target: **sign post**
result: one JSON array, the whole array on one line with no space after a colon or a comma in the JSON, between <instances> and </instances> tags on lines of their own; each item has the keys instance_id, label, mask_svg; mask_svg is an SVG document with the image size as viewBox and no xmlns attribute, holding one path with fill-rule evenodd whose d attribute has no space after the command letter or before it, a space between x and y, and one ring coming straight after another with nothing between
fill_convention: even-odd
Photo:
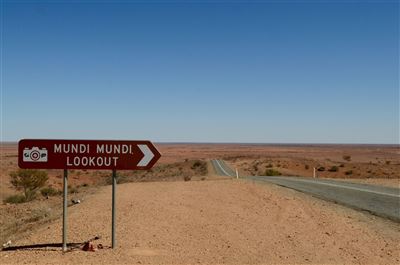
<instances>
[{"instance_id":1,"label":"sign post","mask_svg":"<svg viewBox=\"0 0 400 265\"><path fill-rule=\"evenodd\" d=\"M116 246L115 241L115 232L116 214L116 205L115 207L116 200L115 195L116 197L116 189L117 181L116 170L113 170L112 173L112 246L113 250Z\"/></svg>"},{"instance_id":2,"label":"sign post","mask_svg":"<svg viewBox=\"0 0 400 265\"><path fill-rule=\"evenodd\" d=\"M153 167L161 155L155 147L150 141L130 141L102 140L50 140L24 139L19 141L18 148L18 164L20 168L39 169L64 169L63 188L63 216L62 247L63 251L67 251L67 221L68 169L103 170L112 170L112 248L116 247L115 227L116 225L116 200L117 170L147 170Z\"/></svg>"},{"instance_id":3,"label":"sign post","mask_svg":"<svg viewBox=\"0 0 400 265\"><path fill-rule=\"evenodd\" d=\"M65 251L67 250L67 209L68 203L67 199L68 189L68 170L64 169L63 186L63 220L62 239L62 250Z\"/></svg>"}]
</instances>

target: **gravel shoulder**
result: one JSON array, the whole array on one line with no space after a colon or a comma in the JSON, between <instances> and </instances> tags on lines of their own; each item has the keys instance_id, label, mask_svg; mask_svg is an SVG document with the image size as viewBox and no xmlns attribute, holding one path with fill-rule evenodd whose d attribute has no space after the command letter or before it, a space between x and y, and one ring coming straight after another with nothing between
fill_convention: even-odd
<instances>
[{"instance_id":1,"label":"gravel shoulder","mask_svg":"<svg viewBox=\"0 0 400 265\"><path fill-rule=\"evenodd\" d=\"M129 183L117 185L117 249L113 250L109 249L111 238L111 186L102 187L96 194L89 195L84 202L69 208L68 242L82 242L100 234L101 238L96 244L101 243L106 247L95 252L87 252L76 250L64 253L57 249L6 251L0 252L0 260L2 264L176 264L294 264L398 264L400 255L400 229L398 224L344 207L323 201L301 193L272 185L259 185L245 181L229 179L221 180L178 182ZM61 243L61 220L57 220L34 231L13 245L53 243Z\"/></svg>"}]
</instances>

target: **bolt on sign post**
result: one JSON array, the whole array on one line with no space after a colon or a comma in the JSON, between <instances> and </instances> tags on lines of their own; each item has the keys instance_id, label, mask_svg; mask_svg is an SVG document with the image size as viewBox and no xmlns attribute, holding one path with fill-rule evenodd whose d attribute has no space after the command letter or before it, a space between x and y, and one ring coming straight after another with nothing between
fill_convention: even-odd
<instances>
[{"instance_id":1,"label":"bolt on sign post","mask_svg":"<svg viewBox=\"0 0 400 265\"><path fill-rule=\"evenodd\" d=\"M116 218L115 208L116 181L117 170L147 170L152 168L161 155L151 141L140 141L94 140L54 140L24 139L19 141L18 148L18 164L20 168L27 169L64 169L63 188L63 228L62 235L63 251L67 250L67 205L68 169L103 170L112 170L112 248L115 248L115 223Z\"/></svg>"}]
</instances>

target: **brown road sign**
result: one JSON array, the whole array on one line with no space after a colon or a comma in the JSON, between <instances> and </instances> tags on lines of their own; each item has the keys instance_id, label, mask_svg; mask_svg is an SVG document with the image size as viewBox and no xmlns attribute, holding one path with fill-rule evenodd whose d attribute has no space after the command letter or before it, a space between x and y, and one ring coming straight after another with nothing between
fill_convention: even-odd
<instances>
[{"instance_id":1,"label":"brown road sign","mask_svg":"<svg viewBox=\"0 0 400 265\"><path fill-rule=\"evenodd\" d=\"M28 139L22 139L18 145L18 164L20 168L49 169L100 169L123 170L144 170L152 168L161 155L155 147L150 141L127 141L105 140L50 140Z\"/></svg>"}]
</instances>

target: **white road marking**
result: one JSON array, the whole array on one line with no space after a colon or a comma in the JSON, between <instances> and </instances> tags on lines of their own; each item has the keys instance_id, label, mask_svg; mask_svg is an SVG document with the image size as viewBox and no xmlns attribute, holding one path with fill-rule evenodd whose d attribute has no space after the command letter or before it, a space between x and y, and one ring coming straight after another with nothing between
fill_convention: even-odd
<instances>
[{"instance_id":1,"label":"white road marking","mask_svg":"<svg viewBox=\"0 0 400 265\"><path fill-rule=\"evenodd\" d=\"M230 174L226 172L219 162L218 160L214 160L218 165L221 170L228 176L232 176Z\"/></svg>"},{"instance_id":2,"label":"white road marking","mask_svg":"<svg viewBox=\"0 0 400 265\"><path fill-rule=\"evenodd\" d=\"M393 197L400 198L400 195L393 194L382 192L374 191L366 189L359 188L346 186L339 185L330 183L322 182L318 182L306 180L300 179L291 179L291 180L300 182L304 182L323 185L334 187L349 189L354 190L365 192L376 193L374 194L389 196Z\"/></svg>"}]
</instances>

